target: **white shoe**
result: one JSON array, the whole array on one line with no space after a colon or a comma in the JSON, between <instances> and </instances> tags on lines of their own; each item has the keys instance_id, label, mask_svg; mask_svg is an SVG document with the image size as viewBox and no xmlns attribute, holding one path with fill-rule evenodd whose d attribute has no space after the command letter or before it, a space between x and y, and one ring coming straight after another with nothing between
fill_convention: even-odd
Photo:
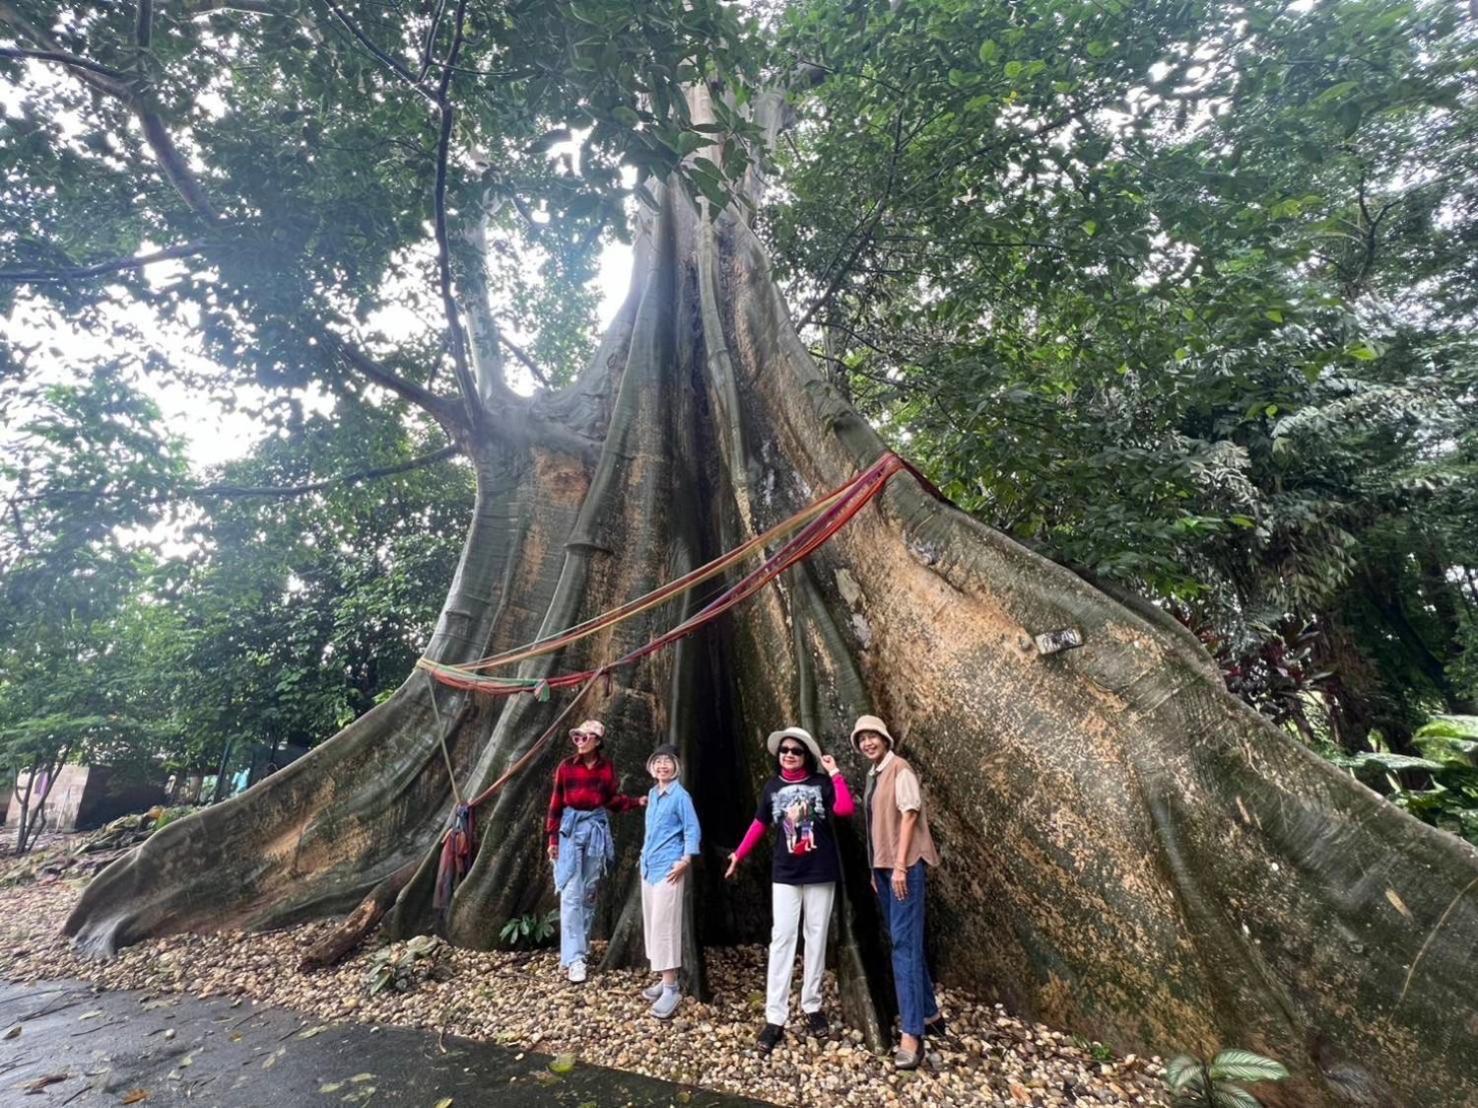
<instances>
[{"instance_id":1,"label":"white shoe","mask_svg":"<svg viewBox=\"0 0 1478 1108\"><path fill-rule=\"evenodd\" d=\"M681 993L675 986L671 988L664 988L659 998L653 1005L650 1011L653 1016L660 1019L668 1019L673 1017L677 1010L681 1001Z\"/></svg>"},{"instance_id":2,"label":"white shoe","mask_svg":"<svg viewBox=\"0 0 1478 1108\"><path fill-rule=\"evenodd\" d=\"M656 983L641 991L642 998L648 1001L655 1002L662 996L663 988L663 982L659 979Z\"/></svg>"},{"instance_id":3,"label":"white shoe","mask_svg":"<svg viewBox=\"0 0 1478 1108\"><path fill-rule=\"evenodd\" d=\"M587 978L587 968L583 959L572 962L568 968L568 980L572 983L580 984L585 982Z\"/></svg>"}]
</instances>

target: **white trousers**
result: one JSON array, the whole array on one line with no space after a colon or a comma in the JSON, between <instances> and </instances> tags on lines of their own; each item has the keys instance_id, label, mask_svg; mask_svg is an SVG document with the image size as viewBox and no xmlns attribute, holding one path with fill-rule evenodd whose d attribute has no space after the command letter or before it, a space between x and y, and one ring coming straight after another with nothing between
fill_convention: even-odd
<instances>
[{"instance_id":1,"label":"white trousers","mask_svg":"<svg viewBox=\"0 0 1478 1108\"><path fill-rule=\"evenodd\" d=\"M769 951L766 1014L766 1022L782 1026L787 1023L790 989L793 976L796 943L804 916L804 945L801 1008L806 1013L819 1011L822 1006L822 987L825 964L827 936L835 892L835 883L799 885L772 884L772 939Z\"/></svg>"}]
</instances>

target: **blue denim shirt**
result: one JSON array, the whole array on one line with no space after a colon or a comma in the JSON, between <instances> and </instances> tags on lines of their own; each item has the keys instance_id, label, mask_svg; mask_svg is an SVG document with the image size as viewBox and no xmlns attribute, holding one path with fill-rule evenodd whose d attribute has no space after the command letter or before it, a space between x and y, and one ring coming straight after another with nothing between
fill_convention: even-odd
<instances>
[{"instance_id":1,"label":"blue denim shirt","mask_svg":"<svg viewBox=\"0 0 1478 1108\"><path fill-rule=\"evenodd\" d=\"M656 884L666 877L673 865L685 855L697 855L700 850L700 829L691 797L679 782L673 780L665 793L655 786L650 790L645 811L645 838L641 856L641 877L648 884Z\"/></svg>"}]
</instances>

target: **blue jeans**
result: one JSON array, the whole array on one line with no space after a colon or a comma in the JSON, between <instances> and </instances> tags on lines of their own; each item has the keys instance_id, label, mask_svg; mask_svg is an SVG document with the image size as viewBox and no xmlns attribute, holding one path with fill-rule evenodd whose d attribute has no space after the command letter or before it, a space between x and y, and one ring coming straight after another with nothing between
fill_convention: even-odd
<instances>
[{"instance_id":1,"label":"blue jeans","mask_svg":"<svg viewBox=\"0 0 1478 1108\"><path fill-rule=\"evenodd\" d=\"M919 861L907 870L908 898L899 902L892 890L892 869L873 869L873 884L892 949L892 966L900 1013L901 1031L905 1034L922 1037L926 1020L940 1013L924 957L925 879L925 862Z\"/></svg>"},{"instance_id":2,"label":"blue jeans","mask_svg":"<svg viewBox=\"0 0 1478 1108\"><path fill-rule=\"evenodd\" d=\"M601 881L609 865L611 841L605 810L582 812L566 810L558 840L559 855L555 868L556 887L560 895L560 963L563 968L585 959Z\"/></svg>"}]
</instances>

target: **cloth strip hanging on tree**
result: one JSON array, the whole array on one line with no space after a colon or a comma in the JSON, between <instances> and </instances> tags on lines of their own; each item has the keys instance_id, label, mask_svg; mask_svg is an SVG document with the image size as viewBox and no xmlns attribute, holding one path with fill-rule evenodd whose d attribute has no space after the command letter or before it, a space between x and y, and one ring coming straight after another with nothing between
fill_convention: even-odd
<instances>
[{"instance_id":1,"label":"cloth strip hanging on tree","mask_svg":"<svg viewBox=\"0 0 1478 1108\"><path fill-rule=\"evenodd\" d=\"M631 601L545 638L485 658L451 667L461 671L476 671L503 667L534 657L551 653L695 588L749 557L755 551L798 529L844 497L860 479L860 475L768 530L715 559ZM537 683L538 679L510 679L520 682L520 688Z\"/></svg>"},{"instance_id":2,"label":"cloth strip hanging on tree","mask_svg":"<svg viewBox=\"0 0 1478 1108\"><path fill-rule=\"evenodd\" d=\"M575 687L604 672L629 665L697 631L755 593L787 569L806 558L838 532L879 493L894 474L905 469L915 472L912 466L890 451L848 483L755 539L644 596L542 641L466 665L452 665L421 658L416 664L443 685L494 696L551 690ZM778 551L690 618L604 667L543 678L504 678L477 673L476 669L505 665L562 648L603 628L613 626L706 581L767 541L803 526Z\"/></svg>"}]
</instances>

